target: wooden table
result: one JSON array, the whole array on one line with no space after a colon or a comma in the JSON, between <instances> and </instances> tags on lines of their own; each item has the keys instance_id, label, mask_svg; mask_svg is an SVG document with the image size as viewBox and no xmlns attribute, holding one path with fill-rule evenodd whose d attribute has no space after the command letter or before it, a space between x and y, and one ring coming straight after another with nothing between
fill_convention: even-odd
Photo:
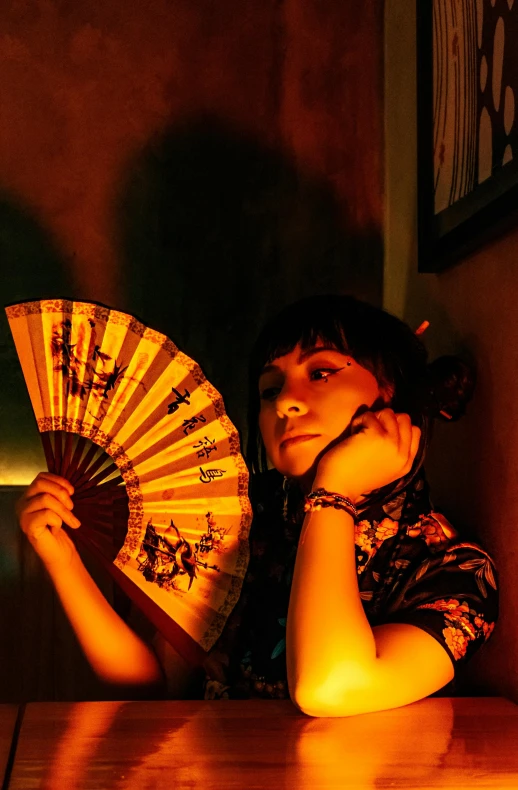
<instances>
[{"instance_id":1,"label":"wooden table","mask_svg":"<svg viewBox=\"0 0 518 790\"><path fill-rule=\"evenodd\" d=\"M428 788L493 788L518 788L518 706L502 698L430 698L403 708L343 719L313 719L300 714L288 701L275 701L36 703L26 706L8 790L39 788L62 790L128 788L228 790L330 788L406 788L413 790Z\"/></svg>"},{"instance_id":2,"label":"wooden table","mask_svg":"<svg viewBox=\"0 0 518 790\"><path fill-rule=\"evenodd\" d=\"M15 731L18 711L18 705L0 704L0 783L4 782L5 775L8 765L12 742Z\"/></svg>"}]
</instances>

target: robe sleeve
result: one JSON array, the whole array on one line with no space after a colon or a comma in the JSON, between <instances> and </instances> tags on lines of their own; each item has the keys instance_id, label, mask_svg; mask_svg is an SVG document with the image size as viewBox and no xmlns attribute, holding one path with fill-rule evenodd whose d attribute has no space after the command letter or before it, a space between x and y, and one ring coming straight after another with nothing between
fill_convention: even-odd
<instances>
[{"instance_id":1,"label":"robe sleeve","mask_svg":"<svg viewBox=\"0 0 518 790\"><path fill-rule=\"evenodd\" d=\"M426 631L440 643L449 655L454 665L467 662L491 635L498 617L498 589L495 565L489 554L477 544L468 542L452 542L439 551L431 552L412 569L398 597L397 605L386 613L385 622L395 622L412 624Z\"/></svg>"}]
</instances>

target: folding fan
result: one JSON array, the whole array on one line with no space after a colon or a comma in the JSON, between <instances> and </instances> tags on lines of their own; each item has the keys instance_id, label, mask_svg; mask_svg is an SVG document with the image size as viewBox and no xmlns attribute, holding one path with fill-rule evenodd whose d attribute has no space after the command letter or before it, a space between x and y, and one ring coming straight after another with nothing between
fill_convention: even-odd
<instances>
[{"instance_id":1,"label":"folding fan","mask_svg":"<svg viewBox=\"0 0 518 790\"><path fill-rule=\"evenodd\" d=\"M91 552L176 649L188 659L198 664L215 642L239 596L248 562L248 536L252 510L247 497L248 473L240 452L238 433L226 415L222 399L195 362L180 351L167 337L143 325L134 317L95 303L59 299L25 302L5 308L44 447L49 470L68 479L74 487L74 513L83 525L68 533Z\"/></svg>"}]
</instances>

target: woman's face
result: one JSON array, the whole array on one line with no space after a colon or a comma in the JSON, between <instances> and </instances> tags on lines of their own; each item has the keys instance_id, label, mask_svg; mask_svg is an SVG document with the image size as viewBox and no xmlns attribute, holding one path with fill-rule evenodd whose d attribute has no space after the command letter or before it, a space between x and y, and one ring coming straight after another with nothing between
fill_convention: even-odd
<instances>
[{"instance_id":1,"label":"woman's face","mask_svg":"<svg viewBox=\"0 0 518 790\"><path fill-rule=\"evenodd\" d=\"M310 471L328 446L344 432L361 406L370 407L380 398L381 394L376 378L352 358L335 349L320 344L303 352L299 344L289 354L275 359L264 367L259 379L260 410L259 426L269 460L280 473L288 477L302 477Z\"/></svg>"}]
</instances>

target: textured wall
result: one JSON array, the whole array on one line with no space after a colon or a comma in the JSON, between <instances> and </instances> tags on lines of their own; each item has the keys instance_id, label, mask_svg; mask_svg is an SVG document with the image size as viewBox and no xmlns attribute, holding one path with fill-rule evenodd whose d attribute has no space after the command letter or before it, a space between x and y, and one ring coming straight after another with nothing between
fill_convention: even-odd
<instances>
[{"instance_id":1,"label":"textured wall","mask_svg":"<svg viewBox=\"0 0 518 790\"><path fill-rule=\"evenodd\" d=\"M518 407L516 396L518 377L518 325L516 319L516 295L518 291L518 231L511 232L440 275L417 274L416 245L417 234L415 210L416 204L415 9L413 0L390 0L386 5L386 148L387 152L386 227L386 262L384 274L384 306L417 327L425 318L432 322L424 337L432 357L447 353L467 353L475 360L478 371L477 389L467 414L458 424L438 424L427 465L436 507L469 535L481 541L496 559L500 580L500 619L493 637L469 664L465 679L468 690L508 696L518 702L518 589L515 583L518 548Z\"/></svg>"},{"instance_id":2,"label":"textured wall","mask_svg":"<svg viewBox=\"0 0 518 790\"><path fill-rule=\"evenodd\" d=\"M1 302L61 294L95 299L135 313L170 336L200 363L225 396L231 416L243 427L244 358L261 322L281 305L313 291L350 290L373 301L380 301L382 258L382 8L376 0L294 2L290 0L227 2L168 0L99 3L83 0L7 0L0 6L0 248ZM4 385L0 399L0 482L24 483L42 463L6 324L0 317L0 362Z\"/></svg>"}]
</instances>

